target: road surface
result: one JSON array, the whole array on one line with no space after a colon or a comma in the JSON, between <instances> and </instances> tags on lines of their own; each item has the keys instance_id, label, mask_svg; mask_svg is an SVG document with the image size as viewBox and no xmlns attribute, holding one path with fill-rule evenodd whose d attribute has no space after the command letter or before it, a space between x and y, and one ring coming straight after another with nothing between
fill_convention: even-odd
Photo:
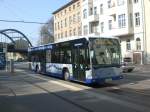
<instances>
[{"instance_id":1,"label":"road surface","mask_svg":"<svg viewBox=\"0 0 150 112\"><path fill-rule=\"evenodd\" d=\"M119 81L107 82L109 83L103 85L90 87L85 85L74 82L68 82L55 78L38 74L25 70L17 70L14 74L3 72L5 71L0 71L0 112L111 112L150 112L150 73L130 73L124 74L124 79Z\"/></svg>"}]
</instances>

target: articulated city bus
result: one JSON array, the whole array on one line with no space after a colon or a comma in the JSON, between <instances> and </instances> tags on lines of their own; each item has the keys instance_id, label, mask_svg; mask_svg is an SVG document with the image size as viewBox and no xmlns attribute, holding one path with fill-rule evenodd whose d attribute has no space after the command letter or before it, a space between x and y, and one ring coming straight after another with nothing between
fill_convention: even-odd
<instances>
[{"instance_id":1,"label":"articulated city bus","mask_svg":"<svg viewBox=\"0 0 150 112\"><path fill-rule=\"evenodd\" d=\"M41 73L53 76L62 78L66 80L69 80L82 82L87 84L96 83L104 83L108 81L117 80L122 79L123 77L121 73L122 72L120 66L121 57L120 44L118 39L116 38L111 38L93 37L89 37L85 38L84 37L76 39L55 43L30 48L29 51L29 56L31 63L31 69L39 73Z\"/></svg>"},{"instance_id":2,"label":"articulated city bus","mask_svg":"<svg viewBox=\"0 0 150 112\"><path fill-rule=\"evenodd\" d=\"M6 65L6 61L5 54L6 53L0 52L0 70L1 70L5 69Z\"/></svg>"}]
</instances>

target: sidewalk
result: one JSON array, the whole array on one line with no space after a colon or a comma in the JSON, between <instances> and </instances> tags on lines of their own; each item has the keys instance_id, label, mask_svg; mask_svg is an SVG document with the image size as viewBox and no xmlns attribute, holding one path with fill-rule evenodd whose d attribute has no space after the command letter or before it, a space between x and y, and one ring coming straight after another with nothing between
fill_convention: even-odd
<instances>
[{"instance_id":1,"label":"sidewalk","mask_svg":"<svg viewBox=\"0 0 150 112\"><path fill-rule=\"evenodd\" d=\"M134 71L138 72L142 72L143 74L143 72L146 73L150 73L150 64L148 65L135 65L135 67Z\"/></svg>"}]
</instances>

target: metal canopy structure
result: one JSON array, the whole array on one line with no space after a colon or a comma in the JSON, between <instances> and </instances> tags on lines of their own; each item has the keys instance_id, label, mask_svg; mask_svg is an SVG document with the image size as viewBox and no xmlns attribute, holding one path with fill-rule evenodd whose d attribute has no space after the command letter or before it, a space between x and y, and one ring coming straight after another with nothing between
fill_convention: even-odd
<instances>
[{"instance_id":1,"label":"metal canopy structure","mask_svg":"<svg viewBox=\"0 0 150 112\"><path fill-rule=\"evenodd\" d=\"M25 34L15 29L3 29L5 30L0 30L0 36L1 34L0 38L4 38L2 39L6 38L9 39L9 43L8 40L6 41L3 40L2 42L0 39L1 43L7 43L7 45L14 45L14 47L13 51L27 51L28 48L33 46L32 45L32 44L29 40Z\"/></svg>"}]
</instances>

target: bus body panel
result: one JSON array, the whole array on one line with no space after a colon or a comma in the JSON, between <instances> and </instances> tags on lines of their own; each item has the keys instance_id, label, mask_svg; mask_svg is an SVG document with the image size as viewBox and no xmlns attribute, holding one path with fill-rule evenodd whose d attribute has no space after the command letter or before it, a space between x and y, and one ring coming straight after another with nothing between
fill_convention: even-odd
<instances>
[{"instance_id":1,"label":"bus body panel","mask_svg":"<svg viewBox=\"0 0 150 112\"><path fill-rule=\"evenodd\" d=\"M39 56L39 58L40 62L33 62L32 65L32 70L36 71L36 66L38 65L40 71L42 71L43 67L45 67L45 69L44 73L49 75L58 77L63 78L63 68L67 68L70 74L70 80L75 81L82 82L88 84L95 83L99 83L101 84L109 81L122 79L121 70L119 65L120 63L120 48L119 41L116 39L112 40L109 38L93 38L91 39L84 38L80 39L72 40L66 42L49 44L29 49L30 54L32 57L32 52L33 52L35 56ZM69 58L70 60L68 65L68 61L63 61L66 60L65 56L67 56L65 51L67 51L67 53L70 53ZM60 61L54 62L54 57L58 60L62 60ZM83 56L82 57L82 58L79 57Z\"/></svg>"},{"instance_id":2,"label":"bus body panel","mask_svg":"<svg viewBox=\"0 0 150 112\"><path fill-rule=\"evenodd\" d=\"M93 69L93 73L94 73L96 78L101 78L99 79L104 78L106 78L109 77L107 78L111 77L115 76L113 77L121 75L121 71L122 72L120 68L114 67L107 67L109 68L105 68Z\"/></svg>"},{"instance_id":3,"label":"bus body panel","mask_svg":"<svg viewBox=\"0 0 150 112\"><path fill-rule=\"evenodd\" d=\"M113 80L118 80L123 78L122 73L122 72L121 68L115 67L109 67L105 68L93 69L94 78L93 76L94 82L98 83L102 83L109 82Z\"/></svg>"},{"instance_id":4,"label":"bus body panel","mask_svg":"<svg viewBox=\"0 0 150 112\"><path fill-rule=\"evenodd\" d=\"M46 63L46 73L53 74L51 75L57 76L63 78L63 72L62 72L64 68L67 68L69 72L70 76L72 76L72 64L64 64L50 63Z\"/></svg>"}]
</instances>

